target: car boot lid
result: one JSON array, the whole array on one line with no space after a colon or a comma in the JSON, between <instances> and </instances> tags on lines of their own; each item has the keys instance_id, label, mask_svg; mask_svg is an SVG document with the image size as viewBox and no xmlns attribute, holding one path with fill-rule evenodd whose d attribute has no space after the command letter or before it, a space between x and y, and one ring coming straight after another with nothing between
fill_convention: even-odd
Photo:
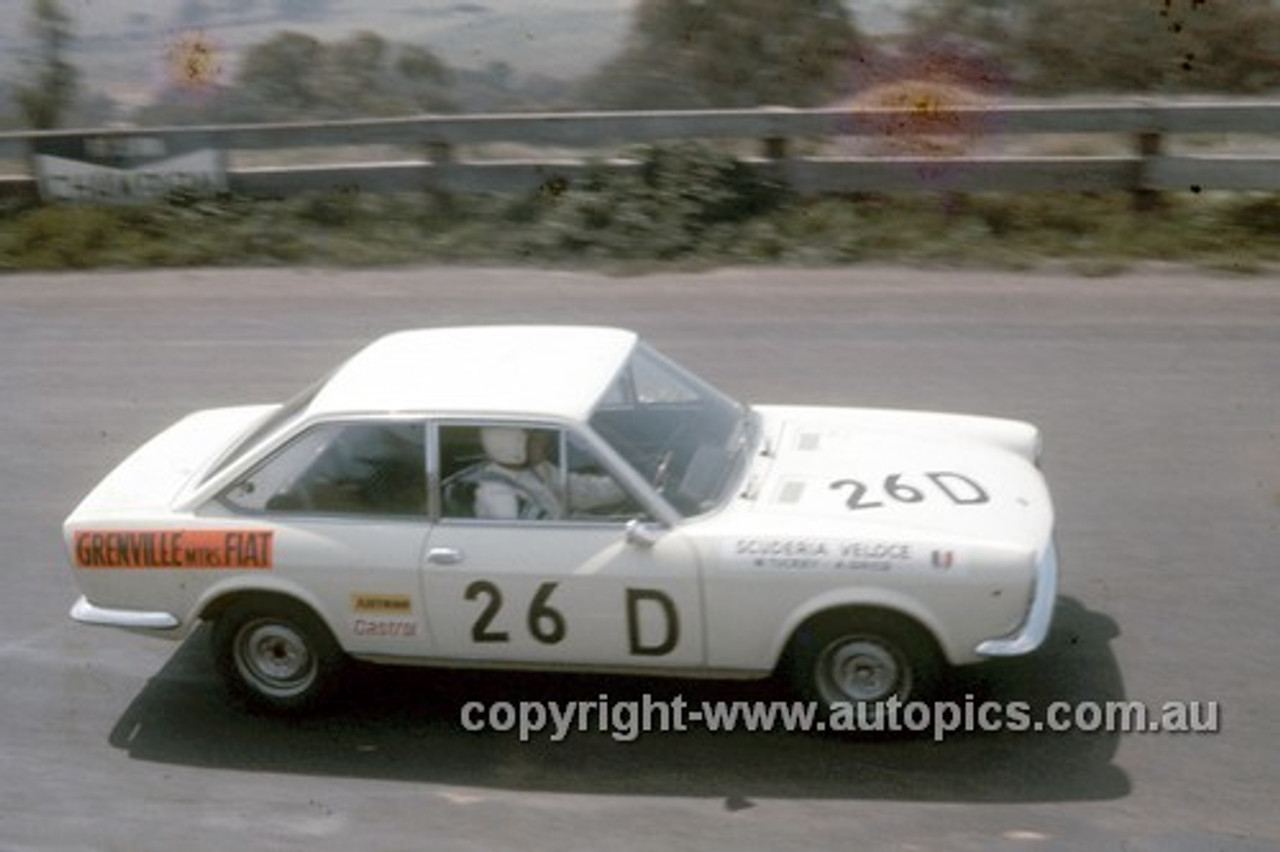
<instances>
[{"instance_id":1,"label":"car boot lid","mask_svg":"<svg viewBox=\"0 0 1280 852\"><path fill-rule=\"evenodd\" d=\"M209 466L222 454L235 438L243 434L276 406L243 406L198 411L178 421L152 438L121 462L86 496L68 519L68 525L167 512Z\"/></svg>"}]
</instances>

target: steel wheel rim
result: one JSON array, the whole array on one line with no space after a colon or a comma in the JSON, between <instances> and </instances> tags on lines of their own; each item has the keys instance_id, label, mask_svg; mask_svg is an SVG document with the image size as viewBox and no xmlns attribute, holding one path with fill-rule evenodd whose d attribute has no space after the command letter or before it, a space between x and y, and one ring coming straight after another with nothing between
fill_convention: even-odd
<instances>
[{"instance_id":1,"label":"steel wheel rim","mask_svg":"<svg viewBox=\"0 0 1280 852\"><path fill-rule=\"evenodd\" d=\"M245 625L238 634L235 646L235 663L241 675L263 693L276 697L292 697L304 692L315 680L318 668L318 662L305 635L290 624L276 620L260 619Z\"/></svg>"},{"instance_id":2,"label":"steel wheel rim","mask_svg":"<svg viewBox=\"0 0 1280 852\"><path fill-rule=\"evenodd\" d=\"M910 672L892 649L880 642L869 639L852 639L838 641L828 646L819 657L816 670L818 691L827 702L879 702L897 694L905 695L910 690Z\"/></svg>"}]
</instances>

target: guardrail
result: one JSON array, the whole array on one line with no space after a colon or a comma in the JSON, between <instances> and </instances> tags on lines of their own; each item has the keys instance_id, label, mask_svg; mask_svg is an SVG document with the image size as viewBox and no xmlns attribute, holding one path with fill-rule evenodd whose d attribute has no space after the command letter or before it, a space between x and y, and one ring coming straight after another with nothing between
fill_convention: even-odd
<instances>
[{"instance_id":1,"label":"guardrail","mask_svg":"<svg viewBox=\"0 0 1280 852\"><path fill-rule=\"evenodd\" d=\"M370 161L252 168L233 165L226 172L226 190L249 197L277 197L310 190L408 191L517 193L578 180L589 167L625 168L635 165L608 147L681 140L753 140L759 148L744 159L784 181L800 194L936 191L1128 191L1145 204L1164 191L1280 190L1280 156L1170 153L1168 137L1185 134L1280 135L1280 101L1195 103L1007 104L960 108L921 107L897 110L771 108L743 110L431 116L333 122L190 127L92 129L0 134L0 155L31 163L30 153L42 146L92 138L105 147L122 140L145 138L184 148L200 145L228 153L269 150L390 146L404 155ZM1129 141L1119 154L1087 156L1019 156L1002 153L992 140L1026 136L1066 135L1120 136ZM497 143L574 149L571 157L461 158L458 153ZM25 174L0 177L0 194L32 194L38 188L33 166ZM937 151L920 140L941 140Z\"/></svg>"}]
</instances>

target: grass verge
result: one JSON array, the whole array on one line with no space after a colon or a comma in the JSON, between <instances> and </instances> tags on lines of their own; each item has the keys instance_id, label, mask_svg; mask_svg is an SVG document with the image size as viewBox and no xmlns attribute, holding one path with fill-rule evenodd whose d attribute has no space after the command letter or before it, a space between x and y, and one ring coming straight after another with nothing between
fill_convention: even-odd
<instances>
[{"instance_id":1,"label":"grass verge","mask_svg":"<svg viewBox=\"0 0 1280 852\"><path fill-rule=\"evenodd\" d=\"M1156 210L1136 211L1128 194L1051 193L840 197L812 200L795 198L724 156L687 146L652 150L641 169L627 175L598 174L576 185L517 198L327 193L270 201L229 198L206 200L173 198L163 203L128 207L10 204L0 210L0 270L276 265L378 266L428 262L509 263L626 268L768 264L833 265L869 262L1027 270L1048 262L1064 263L1084 275L1110 275L1141 261L1156 260L1245 273L1265 272L1280 263L1280 194L1170 194Z\"/></svg>"}]
</instances>

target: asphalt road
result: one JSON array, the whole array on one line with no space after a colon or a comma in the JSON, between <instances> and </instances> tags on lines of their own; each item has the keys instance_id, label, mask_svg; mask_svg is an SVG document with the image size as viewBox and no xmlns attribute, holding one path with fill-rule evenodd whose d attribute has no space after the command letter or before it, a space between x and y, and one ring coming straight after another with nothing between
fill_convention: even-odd
<instances>
[{"instance_id":1,"label":"asphalt road","mask_svg":"<svg viewBox=\"0 0 1280 852\"><path fill-rule=\"evenodd\" d=\"M0 277L0 571L0 850L331 850L612 849L1255 850L1280 848L1280 688L1276 615L1280 610L1280 279L1159 270L1106 279L965 272L752 270L626 278L539 270L423 269L376 271L251 270ZM134 445L192 408L283 399L380 332L411 326L542 320L628 325L727 390L749 400L927 408L1016 416L1040 423L1048 438L1045 466L1057 499L1064 574L1055 630L1040 654L972 671L957 686L975 700L1220 701L1218 734L993 733L864 742L795 734L652 734L627 744L598 733L524 745L507 735L463 732L456 708L467 698L636 696L649 689L698 698L768 696L770 687L407 671L360 671L347 700L333 714L296 723L248 716L226 705L198 634L182 645L71 624L65 615L76 594L57 527L79 497Z\"/></svg>"}]
</instances>

